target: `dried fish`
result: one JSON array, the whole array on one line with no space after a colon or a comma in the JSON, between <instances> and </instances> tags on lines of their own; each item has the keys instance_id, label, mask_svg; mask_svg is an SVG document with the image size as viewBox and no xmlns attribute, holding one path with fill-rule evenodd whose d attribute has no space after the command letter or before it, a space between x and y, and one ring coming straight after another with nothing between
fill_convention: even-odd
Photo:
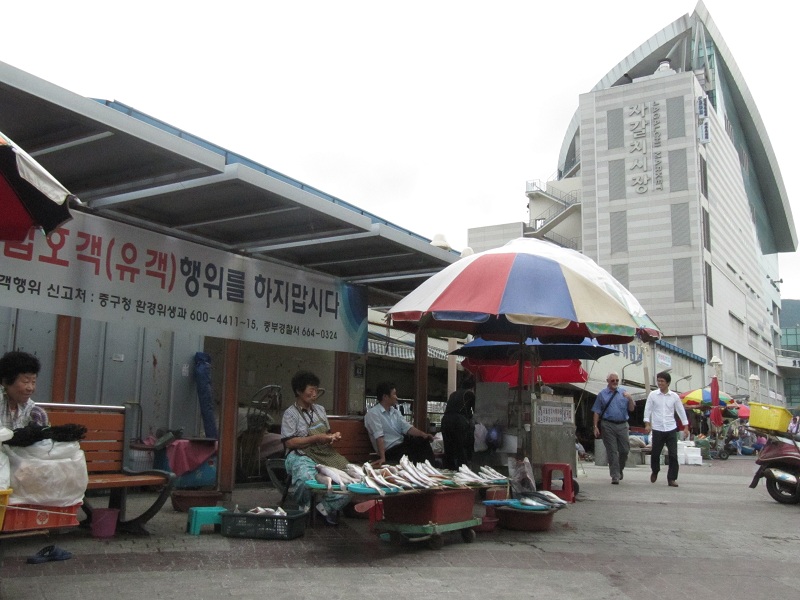
<instances>
[{"instance_id":1,"label":"dried fish","mask_svg":"<svg viewBox=\"0 0 800 600\"><path fill-rule=\"evenodd\" d=\"M332 492L332 478L324 475L318 472L315 476L315 480L319 483L325 485L327 488L328 492Z\"/></svg>"},{"instance_id":2,"label":"dried fish","mask_svg":"<svg viewBox=\"0 0 800 600\"><path fill-rule=\"evenodd\" d=\"M363 481L366 486L376 490L380 496L385 496L385 492L378 483L373 480L370 476L366 475L365 476Z\"/></svg>"},{"instance_id":3,"label":"dried fish","mask_svg":"<svg viewBox=\"0 0 800 600\"><path fill-rule=\"evenodd\" d=\"M358 480L355 479L342 470L317 463L316 468L319 474L328 477L339 486L342 491L347 491L347 485L351 483L357 483Z\"/></svg>"}]
</instances>

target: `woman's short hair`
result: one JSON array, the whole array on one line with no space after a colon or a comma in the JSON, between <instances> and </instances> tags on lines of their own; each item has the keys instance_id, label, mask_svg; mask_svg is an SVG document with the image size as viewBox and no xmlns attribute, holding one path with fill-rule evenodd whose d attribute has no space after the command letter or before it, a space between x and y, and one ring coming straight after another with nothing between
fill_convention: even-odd
<instances>
[{"instance_id":1,"label":"woman's short hair","mask_svg":"<svg viewBox=\"0 0 800 600\"><path fill-rule=\"evenodd\" d=\"M18 351L11 351L0 357L0 382L11 386L20 374L38 374L41 368L41 364L38 358L30 353Z\"/></svg>"},{"instance_id":2,"label":"woman's short hair","mask_svg":"<svg viewBox=\"0 0 800 600\"><path fill-rule=\"evenodd\" d=\"M305 390L309 385L317 387L320 385L320 379L313 373L309 371L299 371L293 376L291 381L292 391L296 396L305 391Z\"/></svg>"}]
</instances>

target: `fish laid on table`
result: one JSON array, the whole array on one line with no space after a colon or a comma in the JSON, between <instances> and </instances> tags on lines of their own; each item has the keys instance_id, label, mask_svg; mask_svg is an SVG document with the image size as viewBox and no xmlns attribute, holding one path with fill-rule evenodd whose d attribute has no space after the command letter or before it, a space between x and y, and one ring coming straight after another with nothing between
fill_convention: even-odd
<instances>
[{"instance_id":1,"label":"fish laid on table","mask_svg":"<svg viewBox=\"0 0 800 600\"><path fill-rule=\"evenodd\" d=\"M332 490L332 478L324 475L319 472L315 474L315 480L319 483L326 486L327 489L330 493Z\"/></svg>"},{"instance_id":2,"label":"fish laid on table","mask_svg":"<svg viewBox=\"0 0 800 600\"><path fill-rule=\"evenodd\" d=\"M528 497L524 497L519 500L521 504L529 506L542 507L546 507L548 508L552 506L551 504L537 501L537 500Z\"/></svg>"},{"instance_id":3,"label":"fish laid on table","mask_svg":"<svg viewBox=\"0 0 800 600\"><path fill-rule=\"evenodd\" d=\"M503 477L496 477L493 472L490 474L485 472L477 473L474 472L465 465L461 465L453 478L457 483L468 484L489 484L500 478L506 479Z\"/></svg>"},{"instance_id":4,"label":"fish laid on table","mask_svg":"<svg viewBox=\"0 0 800 600\"><path fill-rule=\"evenodd\" d=\"M350 476L358 481L363 481L365 474L362 468L358 465L351 463L346 465L345 471Z\"/></svg>"},{"instance_id":5,"label":"fish laid on table","mask_svg":"<svg viewBox=\"0 0 800 600\"><path fill-rule=\"evenodd\" d=\"M483 465L479 469L479 474L484 475L494 480L507 479L507 477L495 470L488 466Z\"/></svg>"},{"instance_id":6,"label":"fish laid on table","mask_svg":"<svg viewBox=\"0 0 800 600\"><path fill-rule=\"evenodd\" d=\"M316 468L319 476L330 478L331 482L337 484L342 491L347 491L347 485L353 483L357 483L358 481L342 470L317 463ZM325 483L324 481L320 481L320 483ZM331 488L329 485L329 491Z\"/></svg>"},{"instance_id":7,"label":"fish laid on table","mask_svg":"<svg viewBox=\"0 0 800 600\"><path fill-rule=\"evenodd\" d=\"M405 455L400 458L400 466L406 474L407 478L425 488L439 487L440 483L434 480L415 465Z\"/></svg>"},{"instance_id":8,"label":"fish laid on table","mask_svg":"<svg viewBox=\"0 0 800 600\"><path fill-rule=\"evenodd\" d=\"M386 494L383 488L374 480L368 475L365 475L363 482L366 486L375 490L376 490L379 495L385 496Z\"/></svg>"},{"instance_id":9,"label":"fish laid on table","mask_svg":"<svg viewBox=\"0 0 800 600\"><path fill-rule=\"evenodd\" d=\"M561 507L566 506L567 502L555 494L551 491L547 490L540 490L535 492L528 492L532 495L540 498L544 501L548 502L553 505Z\"/></svg>"},{"instance_id":10,"label":"fish laid on table","mask_svg":"<svg viewBox=\"0 0 800 600\"><path fill-rule=\"evenodd\" d=\"M410 481L404 477L402 471L391 465L385 465L379 472L382 478L391 483L397 485L405 489L413 489L414 487Z\"/></svg>"},{"instance_id":11,"label":"fish laid on table","mask_svg":"<svg viewBox=\"0 0 800 600\"><path fill-rule=\"evenodd\" d=\"M389 482L377 471L373 468L371 464L365 463L363 467L365 472L366 476L385 488L390 489L402 489L402 486L397 485Z\"/></svg>"}]
</instances>

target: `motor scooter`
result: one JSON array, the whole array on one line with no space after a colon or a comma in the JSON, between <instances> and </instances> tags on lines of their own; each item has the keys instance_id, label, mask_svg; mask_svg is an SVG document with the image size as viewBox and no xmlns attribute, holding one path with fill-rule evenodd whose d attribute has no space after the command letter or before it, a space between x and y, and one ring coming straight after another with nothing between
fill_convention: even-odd
<instances>
[{"instance_id":1,"label":"motor scooter","mask_svg":"<svg viewBox=\"0 0 800 600\"><path fill-rule=\"evenodd\" d=\"M759 467L749 487L756 488L760 479L764 478L768 493L776 501L783 504L797 504L800 500L800 434L784 433L751 428L758 435L766 437L767 441L759 453L756 463Z\"/></svg>"}]
</instances>

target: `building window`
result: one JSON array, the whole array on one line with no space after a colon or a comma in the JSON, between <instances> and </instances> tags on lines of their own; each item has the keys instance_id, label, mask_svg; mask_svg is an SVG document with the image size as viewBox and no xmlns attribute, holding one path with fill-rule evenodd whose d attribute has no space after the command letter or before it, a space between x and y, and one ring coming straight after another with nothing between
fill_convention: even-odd
<instances>
[{"instance_id":1,"label":"building window","mask_svg":"<svg viewBox=\"0 0 800 600\"><path fill-rule=\"evenodd\" d=\"M613 160L608 162L609 174L609 200L626 199L626 186L625 159L618 160Z\"/></svg>"},{"instance_id":2,"label":"building window","mask_svg":"<svg viewBox=\"0 0 800 600\"><path fill-rule=\"evenodd\" d=\"M701 154L700 159L700 171L699 175L700 181L700 191L702 195L706 198L708 198L707 171L707 163L705 158Z\"/></svg>"},{"instance_id":3,"label":"building window","mask_svg":"<svg viewBox=\"0 0 800 600\"><path fill-rule=\"evenodd\" d=\"M620 252L627 252L628 248L627 241L627 216L626 211L610 212L610 249L612 254Z\"/></svg>"},{"instance_id":4,"label":"building window","mask_svg":"<svg viewBox=\"0 0 800 600\"><path fill-rule=\"evenodd\" d=\"M748 377L748 360L742 354L737 354L737 376L744 378Z\"/></svg>"},{"instance_id":5,"label":"building window","mask_svg":"<svg viewBox=\"0 0 800 600\"><path fill-rule=\"evenodd\" d=\"M684 96L668 98L666 102L667 114L667 134L669 139L681 138L686 136L684 101Z\"/></svg>"},{"instance_id":6,"label":"building window","mask_svg":"<svg viewBox=\"0 0 800 600\"><path fill-rule=\"evenodd\" d=\"M710 220L710 216L708 211L704 207L702 210L702 227L703 245L706 250L710 252L711 250Z\"/></svg>"},{"instance_id":7,"label":"building window","mask_svg":"<svg viewBox=\"0 0 800 600\"><path fill-rule=\"evenodd\" d=\"M686 203L674 204L670 206L671 212L672 242L673 247L678 246L687 246L691 245L689 206L688 202Z\"/></svg>"},{"instance_id":8,"label":"building window","mask_svg":"<svg viewBox=\"0 0 800 600\"><path fill-rule=\"evenodd\" d=\"M783 382L784 384L784 395L786 399L787 406L793 407L800 405L800 378L784 378Z\"/></svg>"},{"instance_id":9,"label":"building window","mask_svg":"<svg viewBox=\"0 0 800 600\"><path fill-rule=\"evenodd\" d=\"M711 306L713 306L713 290L712 273L712 269L711 264L706 262L705 265L705 286L706 302Z\"/></svg>"},{"instance_id":10,"label":"building window","mask_svg":"<svg viewBox=\"0 0 800 600\"><path fill-rule=\"evenodd\" d=\"M607 128L608 148L609 150L623 147L624 143L624 134L623 109L621 108L607 111Z\"/></svg>"},{"instance_id":11,"label":"building window","mask_svg":"<svg viewBox=\"0 0 800 600\"><path fill-rule=\"evenodd\" d=\"M683 191L688 190L688 173L686 149L682 149L672 150L668 152L668 158L669 180L670 192Z\"/></svg>"},{"instance_id":12,"label":"building window","mask_svg":"<svg viewBox=\"0 0 800 600\"><path fill-rule=\"evenodd\" d=\"M673 287L674 299L675 302L692 302L693 286L691 264L691 258L679 258L673 260L673 279L674 283Z\"/></svg>"}]
</instances>

